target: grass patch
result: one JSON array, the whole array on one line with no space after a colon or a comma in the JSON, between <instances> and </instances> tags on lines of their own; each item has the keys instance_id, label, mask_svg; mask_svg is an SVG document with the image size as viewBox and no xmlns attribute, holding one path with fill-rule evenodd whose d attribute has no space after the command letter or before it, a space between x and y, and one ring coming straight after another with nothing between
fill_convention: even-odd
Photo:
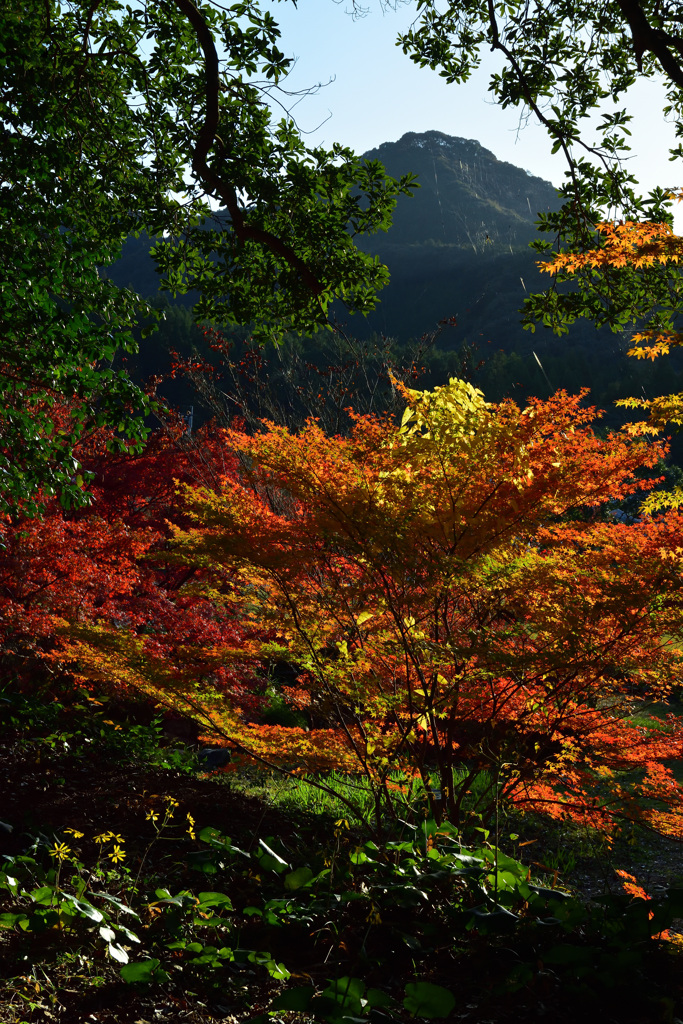
<instances>
[{"instance_id":1,"label":"grass patch","mask_svg":"<svg viewBox=\"0 0 683 1024\"><path fill-rule=\"evenodd\" d=\"M269 802L272 806L334 820L343 819L360 832L375 821L375 804L370 786L364 777L332 772L317 776L294 778L255 769L232 773L228 776L235 789L245 794ZM408 819L408 827L424 819L428 814L427 794L421 780L408 780L399 772L390 775L390 785L401 799L397 809L400 819L388 827L395 838L401 838L407 830L401 819ZM476 810L482 793L490 790L490 773L483 772L474 781L471 791L463 804L464 813L469 815L473 823L480 821ZM456 785L466 777L467 771L453 773ZM331 792L316 785L317 780L323 781ZM434 775L432 787L435 792L438 784ZM349 802L359 810L356 814L349 806Z\"/></svg>"}]
</instances>

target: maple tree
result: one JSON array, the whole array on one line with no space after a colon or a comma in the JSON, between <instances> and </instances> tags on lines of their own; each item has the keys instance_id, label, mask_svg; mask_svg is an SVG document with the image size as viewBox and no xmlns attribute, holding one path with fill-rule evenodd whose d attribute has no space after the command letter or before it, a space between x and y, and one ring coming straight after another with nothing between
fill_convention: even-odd
<instances>
[{"instance_id":1,"label":"maple tree","mask_svg":"<svg viewBox=\"0 0 683 1024\"><path fill-rule=\"evenodd\" d=\"M186 522L177 494L178 481L217 480L236 468L235 456L206 429L190 438L181 422L164 430L152 432L143 450L112 451L110 428L101 428L84 438L75 451L85 470L92 476L90 505L67 510L57 499L44 497L41 516L5 513L0 520L0 651L4 672L10 672L30 690L43 683L73 680L77 667L65 654L63 634L84 629L101 636L120 631L143 642L148 660L161 662L166 672L188 680L210 674L212 685L228 694L233 704L252 717L264 703L265 683L255 675L253 661L245 650L242 663L233 657L245 644L251 630L240 624L231 607L223 608L192 589L201 571L170 562L166 556L169 538L168 518ZM94 665L88 678L80 677L91 690L96 683L113 695L135 699L138 695L122 672L98 673ZM209 654L211 648L221 649L228 644L234 653L230 663ZM56 417L73 415L69 404L50 413Z\"/></svg>"},{"instance_id":2,"label":"maple tree","mask_svg":"<svg viewBox=\"0 0 683 1024\"><path fill-rule=\"evenodd\" d=\"M639 329L633 334L628 355L640 359L656 359L683 345L683 334L677 329L678 309L675 280L667 277L672 268L676 269L683 254L683 239L675 234L668 222L621 222L596 224L594 247L580 251L556 253L551 259L537 263L541 270L555 276L558 281L573 281L579 283L582 291L589 286L602 295L602 303L608 308L614 289L631 295L630 304L624 314L625 322L640 323ZM668 423L680 427L683 423L683 395L665 395L652 398L624 398L617 401L617 405L647 411L647 420L629 424L628 429L633 433L658 434ZM664 502L676 505L681 503L681 494L670 494L666 497L651 495L644 507L649 511L662 507Z\"/></svg>"},{"instance_id":3,"label":"maple tree","mask_svg":"<svg viewBox=\"0 0 683 1024\"><path fill-rule=\"evenodd\" d=\"M200 571L188 592L237 610L243 644L204 645L186 656L230 663L287 661L299 676L280 688L281 698L308 723L289 727L262 724L215 686L210 674L191 678L147 650L147 638L102 626L71 629L65 649L85 677L120 678L152 697L192 714L236 753L294 773L338 769L366 777L374 791L378 819L393 812L410 780L422 780L434 815L459 824L476 783L479 813L489 815L499 798L608 829L623 814L679 835L681 791L665 761L681 754L683 729L671 718L649 731L628 720L643 699L666 699L680 676L681 518L674 514L624 525L610 520L604 506L651 485L636 473L654 467L666 446L614 433L600 438L590 426L596 412L564 393L521 409L511 402L489 405L475 388L455 380L431 393L401 389L408 405L401 424L370 416L356 416L350 437L329 437L312 421L298 434L274 425L253 437L236 430L222 432L223 443L239 457L239 473L228 473L217 486L183 485L189 525L175 527L168 560ZM635 801L620 773L640 769L643 800Z\"/></svg>"}]
</instances>

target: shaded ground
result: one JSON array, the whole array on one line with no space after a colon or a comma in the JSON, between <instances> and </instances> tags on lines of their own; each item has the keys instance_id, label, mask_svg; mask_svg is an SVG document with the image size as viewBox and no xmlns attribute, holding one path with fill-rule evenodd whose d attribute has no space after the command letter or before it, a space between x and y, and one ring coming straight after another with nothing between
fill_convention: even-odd
<instances>
[{"instance_id":1,"label":"shaded ground","mask_svg":"<svg viewBox=\"0 0 683 1024\"><path fill-rule=\"evenodd\" d=\"M118 766L94 752L88 761L60 758L50 767L0 748L0 818L12 827L12 833L0 830L0 853L16 854L24 851L28 840L41 834L52 840L53 833L67 826L85 834L84 840L74 840L74 850L86 864L93 861L99 851L86 839L106 829L124 837L126 857L133 875L155 833L145 815L151 808L162 809L161 797L172 795L179 804L182 815L191 814L199 827L209 823L249 849L260 835L277 834L294 840L296 834L291 819L261 802L233 792L222 783L161 769L132 765ZM101 1024L142 1024L147 1021L165 1024L201 1024L218 1019L241 1020L259 1008L253 992L240 994L239 986L222 1001L204 1006L200 997L152 987L148 992L119 981L117 965L102 960L91 979L80 964L54 965L53 985L46 984L41 993L26 991L38 1005L31 1008L12 991L0 995L0 1022L66 1020L73 1023L89 1021ZM182 882L183 869L176 864L190 841L161 838L150 849L145 861L145 876L163 879L173 874L175 886ZM259 981L263 1001L278 989L267 978ZM8 946L8 934L0 931L0 951Z\"/></svg>"},{"instance_id":2,"label":"shaded ground","mask_svg":"<svg viewBox=\"0 0 683 1024\"><path fill-rule=\"evenodd\" d=\"M292 861L301 863L333 844L334 822L282 811L230 788L222 778L200 777L185 771L156 768L135 759L122 763L98 743L83 743L76 754L58 741L54 746L16 742L10 731L0 749L0 817L13 831L0 829L0 853L17 854L25 850L30 837L42 835L50 841L67 826L85 835L72 843L82 862L91 864L99 853L91 837L105 829L123 837L130 882L143 860L146 886L167 885L175 890L193 884L187 858L196 846L185 832L188 813L198 830L210 824L246 851L254 850L260 837L276 836L292 853ZM78 1024L210 1024L214 1021L242 1022L263 1011L283 986L258 969L224 967L219 984L188 986L186 980L145 987L122 983L117 966L102 954L98 963L88 963L65 941L57 948L50 934L32 950L45 956L44 980L38 981L27 963L23 982L18 979L16 955L20 947L11 931L0 931L0 952L6 954L0 973L0 1024L41 1024L54 1021ZM515 991L503 990L501 982L531 951L514 947L514 941L492 941L470 933L467 943L436 942L431 961L431 979L457 993L457 1006L447 1019L470 1024L522 1024L528 1022L624 1024L673 1024L683 1015L683 974L678 957L657 953L646 966L653 999L635 1000L616 985L600 1000L587 997L580 984L565 992L553 970L536 964L533 979ZM357 953L369 930L366 916L357 916L350 904L326 930L293 929L267 938L272 956L281 956L301 979L323 987L331 973L352 974L357 966ZM417 952L391 938L398 931L418 933L415 910L397 911L391 928L377 928L367 947L374 967L365 968L369 983L388 988L410 975ZM679 847L658 840L654 856L637 851L631 868L645 887L663 887L681 876ZM223 882L207 881L208 889L223 884L238 907L260 898L261 879L246 871ZM580 859L569 880L591 895L603 885L595 865ZM175 823L157 842L149 812L162 809L167 796L179 804ZM307 1016L283 1011L272 1021L303 1024ZM378 1024L401 1024L409 1017L377 1016ZM254 917L244 927L256 934L259 921ZM618 880L608 867L607 881L618 889ZM351 835L343 837L347 846L358 839Z\"/></svg>"}]
</instances>

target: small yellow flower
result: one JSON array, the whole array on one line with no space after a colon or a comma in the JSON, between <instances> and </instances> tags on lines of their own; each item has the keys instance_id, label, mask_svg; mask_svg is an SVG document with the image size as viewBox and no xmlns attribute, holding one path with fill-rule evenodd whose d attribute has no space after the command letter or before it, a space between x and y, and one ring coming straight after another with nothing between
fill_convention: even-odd
<instances>
[{"instance_id":1,"label":"small yellow flower","mask_svg":"<svg viewBox=\"0 0 683 1024\"><path fill-rule=\"evenodd\" d=\"M113 863L117 863L125 859L125 852L119 844L115 844L112 849L108 856L112 861Z\"/></svg>"},{"instance_id":2,"label":"small yellow flower","mask_svg":"<svg viewBox=\"0 0 683 1024\"><path fill-rule=\"evenodd\" d=\"M176 808L179 806L179 802L176 799L169 795L164 797L165 802L171 807Z\"/></svg>"},{"instance_id":3,"label":"small yellow flower","mask_svg":"<svg viewBox=\"0 0 683 1024\"><path fill-rule=\"evenodd\" d=\"M65 828L63 831L68 834L71 834L75 839L84 838L84 833L74 829L70 828Z\"/></svg>"},{"instance_id":4,"label":"small yellow flower","mask_svg":"<svg viewBox=\"0 0 683 1024\"><path fill-rule=\"evenodd\" d=\"M123 837L110 831L101 834L93 838L95 842L101 844L105 844L109 842L120 843L124 842Z\"/></svg>"},{"instance_id":5,"label":"small yellow flower","mask_svg":"<svg viewBox=\"0 0 683 1024\"><path fill-rule=\"evenodd\" d=\"M187 813L186 817L188 822L187 832L192 840L196 839L196 835L194 830L195 820L191 814Z\"/></svg>"},{"instance_id":6,"label":"small yellow flower","mask_svg":"<svg viewBox=\"0 0 683 1024\"><path fill-rule=\"evenodd\" d=\"M157 822L159 817L159 813L153 810L149 810L146 814L146 820L150 820L155 823Z\"/></svg>"},{"instance_id":7,"label":"small yellow flower","mask_svg":"<svg viewBox=\"0 0 683 1024\"><path fill-rule=\"evenodd\" d=\"M71 852L70 848L65 843L61 842L62 843L55 843L54 847L49 852L50 856L60 861L60 862L66 860Z\"/></svg>"}]
</instances>

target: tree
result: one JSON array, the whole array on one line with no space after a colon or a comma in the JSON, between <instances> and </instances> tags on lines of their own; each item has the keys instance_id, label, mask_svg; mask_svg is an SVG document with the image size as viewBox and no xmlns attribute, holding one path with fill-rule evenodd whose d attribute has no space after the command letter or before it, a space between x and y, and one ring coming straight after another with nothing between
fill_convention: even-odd
<instances>
[{"instance_id":1,"label":"tree","mask_svg":"<svg viewBox=\"0 0 683 1024\"><path fill-rule=\"evenodd\" d=\"M190 528L176 527L171 558L204 574L193 592L239 609L239 620L254 633L235 658L288 662L294 678L280 687L281 700L308 719L308 727L265 725L247 717L205 678L187 681L116 630L71 629L65 652L85 677L125 674L142 692L199 718L209 736L218 736L238 754L293 772L340 770L366 777L375 794L378 822L393 811L400 787L421 780L435 817L463 823L476 788L479 813L490 815L499 798L606 828L624 814L680 836L680 788L664 762L680 753L683 731L670 720L650 732L628 720L636 703L665 697L677 683L681 659L678 643L681 607L680 536L683 520L676 515L624 525L605 514L606 498L619 499L651 484L636 474L655 465L665 446L613 433L601 438L589 427L595 412L563 393L522 410L510 402L490 406L473 387L455 380L431 393L401 390L408 404L400 426L371 416L357 416L351 437L327 437L314 421L297 435L275 425L255 436L228 430L223 441L241 457L241 473L227 475L217 487L185 487ZM625 770L638 771L647 800L636 804L620 776Z\"/></svg>"},{"instance_id":2,"label":"tree","mask_svg":"<svg viewBox=\"0 0 683 1024\"><path fill-rule=\"evenodd\" d=\"M538 264L541 269L556 276L559 280L578 282L581 288L595 287L596 280L608 286L616 280L630 289L632 320L643 320L643 326L633 336L628 354L638 359L655 359L683 345L683 334L676 328L673 308L664 316L647 285L647 278L653 268L676 268L683 252L683 238L674 234L668 223L628 222L596 224L598 246L580 253L568 252L556 254L553 259ZM617 405L647 411L647 420L628 424L630 433L657 434L670 425L683 426L683 394L671 394L651 398L619 398ZM648 513L667 506L676 507L683 503L683 493L679 487L674 492L650 494L643 507Z\"/></svg>"},{"instance_id":3,"label":"tree","mask_svg":"<svg viewBox=\"0 0 683 1024\"><path fill-rule=\"evenodd\" d=\"M248 650L253 629L240 621L232 605L211 600L196 587L202 571L168 560L169 520L190 525L179 504L178 485L218 479L236 471L237 463L220 437L203 430L191 438L182 432L153 431L141 452L112 452L110 430L102 428L75 449L78 459L93 476L91 504L67 511L56 498L44 503L41 516L6 514L0 518L0 664L4 672L33 692L42 684L73 689L75 663L65 657L63 639L67 626L72 637L82 631L105 640L105 648L111 645L111 635L125 634L129 653L143 647L148 664L190 687L192 681L211 680L211 686L243 714L254 716L265 703L266 684ZM97 659L92 659L86 685L91 690L96 683L113 698L140 698L126 669L115 670L105 654L100 656L106 671L98 674ZM228 665L222 653L227 647L233 653Z\"/></svg>"},{"instance_id":4,"label":"tree","mask_svg":"<svg viewBox=\"0 0 683 1024\"><path fill-rule=\"evenodd\" d=\"M559 212L539 216L539 229L552 234L558 250L579 254L599 245L598 225L607 221L671 223L669 181L643 198L637 194L638 184L627 166L630 115L626 103L629 88L640 78L661 80L668 94L664 115L674 123L677 138L683 137L683 39L679 4L670 0L513 0L501 4L486 0L463 0L442 4L435 0L418 0L419 15L416 25L399 40L404 49L418 65L432 67L450 82L464 82L479 64L483 47L493 50L502 60L502 69L491 77L490 90L501 107L520 107L520 117L535 116L547 130L554 152L561 151L567 159L566 181L560 192L564 202ZM562 334L577 317L587 316L598 326L606 324L618 332L651 313L654 327L669 330L679 314L680 266L655 263L625 272L583 276L579 286L565 291L554 286L546 293L525 300L525 322L532 327L538 321ZM594 142L584 121L597 113L601 115ZM540 240L535 247L542 252L553 248L550 241ZM683 156L683 144L672 149L672 158Z\"/></svg>"},{"instance_id":5,"label":"tree","mask_svg":"<svg viewBox=\"0 0 683 1024\"><path fill-rule=\"evenodd\" d=\"M307 150L289 117L276 123L266 99L285 79L290 62L279 49L279 33L272 16L250 0L228 6L184 0L138 0L125 6L116 0L75 0L21 5L3 0L0 21L0 119L4 127L0 156L1 259L12 272L0 289L0 497L5 506L60 492L73 502L83 499L73 448L89 425L112 423L125 435L144 437L141 421L129 416L148 407L143 394L110 365L117 348L133 348L131 328L148 309L135 295L117 290L98 271L116 259L126 236L143 230L158 238L155 253L167 289L199 290L196 318L235 323L256 322L261 338L277 338L287 327L302 331L325 323L329 305L336 297L358 311L370 308L387 275L386 267L354 247L354 236L387 228L396 197L410 190L410 179L388 180L378 162L364 162L342 147ZM64 396L74 400L71 420L60 435L49 410ZM213 214L211 200L224 210Z\"/></svg>"}]
</instances>

